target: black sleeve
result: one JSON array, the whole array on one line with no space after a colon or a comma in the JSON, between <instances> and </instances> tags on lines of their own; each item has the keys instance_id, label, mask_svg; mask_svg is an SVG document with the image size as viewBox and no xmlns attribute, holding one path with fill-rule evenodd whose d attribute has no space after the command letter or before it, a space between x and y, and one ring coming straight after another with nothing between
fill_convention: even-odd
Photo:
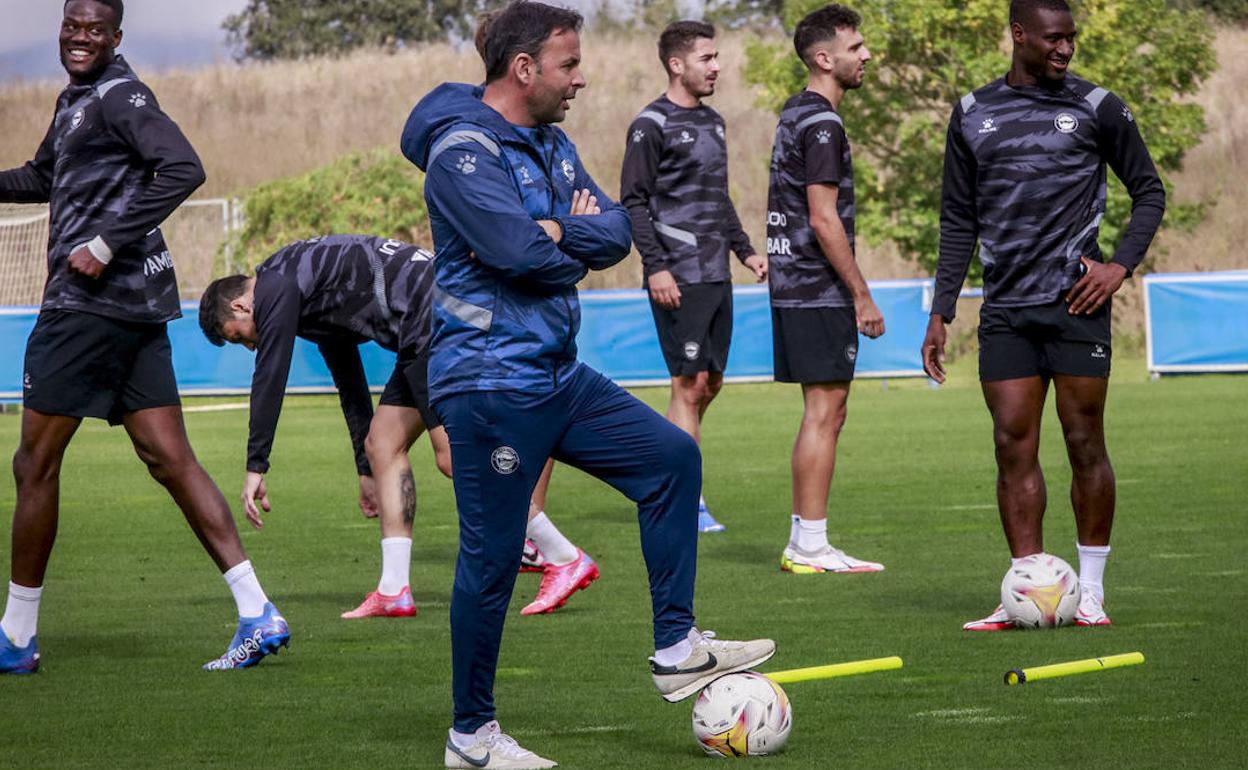
<instances>
[{"instance_id":1,"label":"black sleeve","mask_svg":"<svg viewBox=\"0 0 1248 770\"><path fill-rule=\"evenodd\" d=\"M340 404L348 429L353 448L358 476L372 476L365 450L365 439L368 433L373 414L373 406L365 373L357 344L350 342L318 344L318 349L325 361L338 391Z\"/></svg>"},{"instance_id":2,"label":"black sleeve","mask_svg":"<svg viewBox=\"0 0 1248 770\"><path fill-rule=\"evenodd\" d=\"M844 148L847 142L847 137L841 124L830 117L805 127L797 138L798 145L802 147L805 173L805 181L807 185L820 184L839 184L846 170L842 167Z\"/></svg>"},{"instance_id":3,"label":"black sleeve","mask_svg":"<svg viewBox=\"0 0 1248 770\"><path fill-rule=\"evenodd\" d=\"M740 261L744 262L747 258L757 254L742 226L732 201L729 196L726 215L725 228L728 235L728 242L730 247Z\"/></svg>"},{"instance_id":4,"label":"black sleeve","mask_svg":"<svg viewBox=\"0 0 1248 770\"><path fill-rule=\"evenodd\" d=\"M268 460L284 398L296 337L301 306L301 300L297 286L285 277L265 271L256 279L253 312L257 325L257 352L251 390L247 471L265 473L270 469Z\"/></svg>"},{"instance_id":5,"label":"black sleeve","mask_svg":"<svg viewBox=\"0 0 1248 770\"><path fill-rule=\"evenodd\" d=\"M1116 95L1110 93L1103 100L1097 112L1098 122L1097 142L1101 155L1125 186L1132 199L1131 217L1111 261L1124 266L1129 276L1145 257L1148 248L1162 221L1165 208L1165 190L1131 112Z\"/></svg>"},{"instance_id":6,"label":"black sleeve","mask_svg":"<svg viewBox=\"0 0 1248 770\"><path fill-rule=\"evenodd\" d=\"M975 182L977 175L977 162L960 131L962 108L958 104L951 117L948 129L943 174L939 255L931 313L940 315L949 323L955 318L956 303L970 265L978 235Z\"/></svg>"},{"instance_id":7,"label":"black sleeve","mask_svg":"<svg viewBox=\"0 0 1248 770\"><path fill-rule=\"evenodd\" d=\"M663 147L662 129L652 120L642 118L634 121L628 130L621 174L621 186L620 203L627 209L632 225L633 241L642 259L644 275L648 276L654 273L670 269L673 262L671 256L659 240L653 226L648 204L655 188L658 169Z\"/></svg>"},{"instance_id":8,"label":"black sleeve","mask_svg":"<svg viewBox=\"0 0 1248 770\"><path fill-rule=\"evenodd\" d=\"M0 202L19 203L47 203L50 198L55 160L54 139L53 134L54 122L49 128L33 159L20 167L0 172Z\"/></svg>"},{"instance_id":9,"label":"black sleeve","mask_svg":"<svg viewBox=\"0 0 1248 770\"><path fill-rule=\"evenodd\" d=\"M205 181L205 174L199 159L189 142L175 123L161 111L152 92L143 83L135 82L111 89L102 102L103 118L115 134L129 145L146 166L153 177L119 216L103 223L99 234L109 248L115 251L138 240L162 222Z\"/></svg>"}]
</instances>

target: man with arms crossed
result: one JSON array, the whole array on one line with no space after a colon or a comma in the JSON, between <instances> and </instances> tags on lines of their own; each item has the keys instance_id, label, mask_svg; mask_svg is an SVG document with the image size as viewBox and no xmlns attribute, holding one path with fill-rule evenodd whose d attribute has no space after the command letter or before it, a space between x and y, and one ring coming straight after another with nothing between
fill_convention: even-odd
<instances>
[{"instance_id":1,"label":"man with arms crossed","mask_svg":"<svg viewBox=\"0 0 1248 770\"><path fill-rule=\"evenodd\" d=\"M701 100L713 94L720 69L713 25L697 21L677 21L665 28L658 43L659 57L670 79L666 93L645 107L628 129L621 179L621 203L629 210L635 243L641 255L660 343L672 380L668 419L700 442L700 422L722 385L732 334L732 286L728 255L730 248L761 282L766 279L767 261L754 250L742 228L728 192L728 161L723 118ZM699 532L715 532L724 530L699 497Z\"/></svg>"},{"instance_id":2,"label":"man with arms crossed","mask_svg":"<svg viewBox=\"0 0 1248 770\"><path fill-rule=\"evenodd\" d=\"M343 613L342 618L409 617L418 613L410 589L412 527L416 511L416 487L407 454L412 444L428 428L439 470L450 477L451 459L446 433L428 406L427 371L430 309L433 292L433 256L420 248L394 240L362 235L332 235L291 243L271 256L256 269L256 276L234 275L211 282L200 301L200 327L212 344L238 343L257 352L252 386L247 465L242 501L253 526L262 527L261 510L271 510L264 478L288 379L296 336L315 342L334 380L353 447L360 486L360 507L366 516L380 516L382 567L378 585L356 609ZM358 347L369 339L398 354L394 370L382 394L375 414Z\"/></svg>"},{"instance_id":3,"label":"man with arms crossed","mask_svg":"<svg viewBox=\"0 0 1248 770\"><path fill-rule=\"evenodd\" d=\"M796 574L878 572L883 565L854 558L827 542L827 503L835 465L838 438L844 423L858 349L858 332L875 339L884 333L884 320L855 261L853 170L849 143L837 108L846 91L861 87L869 54L859 29L860 15L836 3L810 13L796 26L794 48L810 72L807 89L789 99L780 115L771 164L768 212L768 251L776 381L802 383L805 410L792 453L793 505L789 541L782 555L781 569Z\"/></svg>"},{"instance_id":4,"label":"man with arms crossed","mask_svg":"<svg viewBox=\"0 0 1248 770\"><path fill-rule=\"evenodd\" d=\"M757 665L775 652L772 641L725 642L694 629L692 605L697 544L696 516L701 457L693 439L575 357L579 307L576 285L590 268L603 269L626 257L630 247L628 213L604 195L583 167L569 138L555 127L585 82L580 70L579 13L522 0L496 12L484 37L486 84L482 87L444 83L422 99L410 116L401 141L405 155L427 172L425 192L437 254L433 345L429 368L431 400L451 439L456 497L460 520L460 545L451 604L454 721L444 748L447 767L546 768L556 764L522 748L502 732L495 718L493 686L504 619L524 541L525 505L548 456L573 465L611 484L637 503L652 598L655 653L650 666L656 686L668 701L688 697L716 676ZM596 198L602 213L569 217L586 194Z\"/></svg>"},{"instance_id":5,"label":"man with arms crossed","mask_svg":"<svg viewBox=\"0 0 1248 770\"><path fill-rule=\"evenodd\" d=\"M226 653L204 668L223 669L249 667L290 641L287 623L265 596L243 547L225 499L195 457L186 436L165 324L181 315L173 265L158 225L204 181L204 171L191 145L115 48L121 43L123 7L121 0L68 0L60 32L60 54L71 82L58 99L54 120L34 159L23 167L0 173L0 201L50 204L49 270L39 317L27 344L21 438L13 463L17 499L13 525L11 580L0 636L0 673L32 673L39 668L36 627L43 580L57 530L60 469L64 452L84 417L100 418L125 427L137 453L155 479L167 489L232 589L240 617L238 630Z\"/></svg>"},{"instance_id":6,"label":"man with arms crossed","mask_svg":"<svg viewBox=\"0 0 1248 770\"><path fill-rule=\"evenodd\" d=\"M1044 402L1052 380L1072 471L1071 496L1077 527L1081 600L1075 622L1082 626L1108 625L1102 580L1114 511L1115 481L1105 445L1103 419L1110 366L1111 297L1142 260L1164 214L1164 189L1130 111L1114 93L1066 73L1075 50L1076 26L1066 0L1014 0L1009 7L1013 60L1007 75L965 96L953 110L948 130L943 183L940 253L932 312L922 350L926 372L943 383L946 326L954 318L956 301L978 239L986 292L979 325L980 380L993 423L998 468L997 497L1001 520L1013 560L1043 552L1042 522L1046 504L1045 484L1037 457ZM1112 260L1105 264L1096 239L1105 208L1107 164L1124 183L1133 200L1132 216ZM995 631L1013 628L1000 605L990 616L965 624L966 631Z\"/></svg>"}]
</instances>

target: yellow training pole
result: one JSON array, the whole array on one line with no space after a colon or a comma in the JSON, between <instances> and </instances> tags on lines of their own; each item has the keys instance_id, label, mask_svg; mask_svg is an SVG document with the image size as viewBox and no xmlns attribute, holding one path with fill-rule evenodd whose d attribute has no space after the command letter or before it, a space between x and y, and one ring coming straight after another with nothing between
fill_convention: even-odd
<instances>
[{"instance_id":1,"label":"yellow training pole","mask_svg":"<svg viewBox=\"0 0 1248 770\"><path fill-rule=\"evenodd\" d=\"M899 656L887 657L773 672L763 674L778 684L786 684L805 681L827 679L902 668L904 663Z\"/></svg>"},{"instance_id":2,"label":"yellow training pole","mask_svg":"<svg viewBox=\"0 0 1248 770\"><path fill-rule=\"evenodd\" d=\"M1144 655L1139 652L1127 653L1021 669L1013 669L1005 673L1005 683L1010 686L1039 680L1092 672L1144 663Z\"/></svg>"}]
</instances>

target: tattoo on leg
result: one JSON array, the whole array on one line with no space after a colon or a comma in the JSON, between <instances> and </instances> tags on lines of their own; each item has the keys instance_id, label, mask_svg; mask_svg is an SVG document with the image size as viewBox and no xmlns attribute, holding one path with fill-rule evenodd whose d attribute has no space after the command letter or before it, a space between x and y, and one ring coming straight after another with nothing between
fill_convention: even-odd
<instances>
[{"instance_id":1,"label":"tattoo on leg","mask_svg":"<svg viewBox=\"0 0 1248 770\"><path fill-rule=\"evenodd\" d=\"M400 486L403 516L405 523L410 525L414 522L416 507L416 492L413 475L410 470L403 472L400 478Z\"/></svg>"}]
</instances>

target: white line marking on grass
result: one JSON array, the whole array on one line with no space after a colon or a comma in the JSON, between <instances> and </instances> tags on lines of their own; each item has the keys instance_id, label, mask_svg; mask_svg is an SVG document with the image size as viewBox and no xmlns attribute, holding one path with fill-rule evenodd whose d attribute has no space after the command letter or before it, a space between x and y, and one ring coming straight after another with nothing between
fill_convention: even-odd
<instances>
[{"instance_id":1,"label":"white line marking on grass","mask_svg":"<svg viewBox=\"0 0 1248 770\"><path fill-rule=\"evenodd\" d=\"M1204 621L1160 621L1140 624L1133 627L1140 628L1183 628L1198 627L1204 625Z\"/></svg>"},{"instance_id":2,"label":"white line marking on grass","mask_svg":"<svg viewBox=\"0 0 1248 770\"><path fill-rule=\"evenodd\" d=\"M556 730L544 729L527 730L523 729L508 730L512 735L529 736L542 736L600 734L632 731L635 727L629 723L621 725L596 725L580 727L562 728Z\"/></svg>"},{"instance_id":3,"label":"white line marking on grass","mask_svg":"<svg viewBox=\"0 0 1248 770\"><path fill-rule=\"evenodd\" d=\"M1197 558L1200 554L1188 553L1159 553L1154 554L1154 558L1175 560L1182 559Z\"/></svg>"},{"instance_id":4,"label":"white line marking on grass","mask_svg":"<svg viewBox=\"0 0 1248 770\"><path fill-rule=\"evenodd\" d=\"M232 403L214 404L185 407L181 410L185 413L205 413L246 410L249 408L249 404L245 402L236 402Z\"/></svg>"},{"instance_id":5,"label":"white line marking on grass","mask_svg":"<svg viewBox=\"0 0 1248 770\"><path fill-rule=\"evenodd\" d=\"M1048 699L1051 703L1058 704L1064 704L1087 705L1105 702L1107 699L1102 697L1080 696L1068 696L1066 697L1053 697Z\"/></svg>"},{"instance_id":6,"label":"white line marking on grass","mask_svg":"<svg viewBox=\"0 0 1248 770\"><path fill-rule=\"evenodd\" d=\"M1238 576L1243 574L1243 570L1226 570L1224 571L1205 573L1208 577L1231 577Z\"/></svg>"},{"instance_id":7,"label":"white line marking on grass","mask_svg":"<svg viewBox=\"0 0 1248 770\"><path fill-rule=\"evenodd\" d=\"M1196 712L1180 712L1180 713L1168 715L1145 715L1133 717L1119 717L1119 721L1126 722L1156 723L1189 720L1197 716Z\"/></svg>"},{"instance_id":8,"label":"white line marking on grass","mask_svg":"<svg viewBox=\"0 0 1248 770\"><path fill-rule=\"evenodd\" d=\"M914 716L918 717L944 719L950 719L981 715L988 712L988 708L978 707L973 708L949 709L941 709L921 712L917 712Z\"/></svg>"},{"instance_id":9,"label":"white line marking on grass","mask_svg":"<svg viewBox=\"0 0 1248 770\"><path fill-rule=\"evenodd\" d=\"M997 508L997 504L993 503L991 504L972 504L962 505L944 506L938 507L938 510L991 510Z\"/></svg>"}]
</instances>

